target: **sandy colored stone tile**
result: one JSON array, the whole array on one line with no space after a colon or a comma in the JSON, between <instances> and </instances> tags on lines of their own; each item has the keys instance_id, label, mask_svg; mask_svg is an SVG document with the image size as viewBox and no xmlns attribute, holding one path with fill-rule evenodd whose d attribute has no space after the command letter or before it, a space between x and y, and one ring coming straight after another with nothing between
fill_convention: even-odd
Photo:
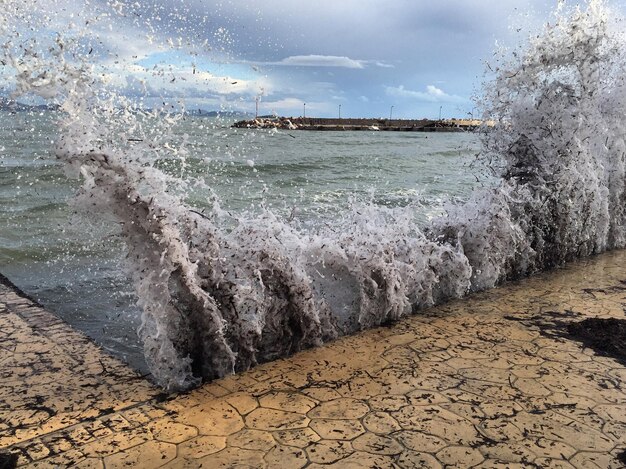
<instances>
[{"instance_id":1,"label":"sandy colored stone tile","mask_svg":"<svg viewBox=\"0 0 626 469\"><path fill-rule=\"evenodd\" d=\"M117 453L104 458L104 463L107 469L135 467L144 467L157 468L164 465L172 460L176 457L176 446L169 443L154 441L148 441L123 452Z\"/></svg>"},{"instance_id":2,"label":"sandy colored stone tile","mask_svg":"<svg viewBox=\"0 0 626 469\"><path fill-rule=\"evenodd\" d=\"M27 453L31 460L36 461L43 459L48 456L51 452L49 448L40 442L35 442L28 445L25 449L26 453Z\"/></svg>"},{"instance_id":3,"label":"sandy colored stone tile","mask_svg":"<svg viewBox=\"0 0 626 469\"><path fill-rule=\"evenodd\" d=\"M178 445L178 456L187 459L199 459L218 452L222 450L226 447L226 437L220 436L200 436L186 441Z\"/></svg>"},{"instance_id":4,"label":"sandy colored stone tile","mask_svg":"<svg viewBox=\"0 0 626 469\"><path fill-rule=\"evenodd\" d=\"M626 367L622 368L614 368L613 369L614 365L611 365L612 368L608 371L607 372L608 375L619 382L623 383L626 382Z\"/></svg>"},{"instance_id":5,"label":"sandy colored stone tile","mask_svg":"<svg viewBox=\"0 0 626 469\"><path fill-rule=\"evenodd\" d=\"M560 459L567 460L576 453L576 450L569 445L562 441L549 440L545 438L539 438L535 440L530 439L523 442L524 447L525 446L540 458Z\"/></svg>"},{"instance_id":6,"label":"sandy colored stone tile","mask_svg":"<svg viewBox=\"0 0 626 469\"><path fill-rule=\"evenodd\" d=\"M52 434L54 435L41 438L45 446L50 449L51 453L55 454L67 452L72 450L74 445L69 439L62 435L56 434Z\"/></svg>"},{"instance_id":7,"label":"sandy colored stone tile","mask_svg":"<svg viewBox=\"0 0 626 469\"><path fill-rule=\"evenodd\" d=\"M513 384L514 388L524 395L531 396L549 396L553 391L542 385L539 380L526 378L517 378Z\"/></svg>"},{"instance_id":8,"label":"sandy colored stone tile","mask_svg":"<svg viewBox=\"0 0 626 469\"><path fill-rule=\"evenodd\" d=\"M427 453L435 453L446 446L447 446L447 442L436 436L425 433L424 432L407 430L395 433L391 435L398 441L402 443L408 449L418 453L424 452Z\"/></svg>"},{"instance_id":9,"label":"sandy colored stone tile","mask_svg":"<svg viewBox=\"0 0 626 469\"><path fill-rule=\"evenodd\" d=\"M322 402L330 401L342 397L336 390L328 387L317 387L313 386L302 390L301 392L306 395L317 401Z\"/></svg>"},{"instance_id":10,"label":"sandy colored stone tile","mask_svg":"<svg viewBox=\"0 0 626 469\"><path fill-rule=\"evenodd\" d=\"M361 451L372 454L383 455L396 455L402 453L404 449L395 439L386 436L378 435L371 433L366 433L361 435L352 441L352 447L357 451Z\"/></svg>"},{"instance_id":11,"label":"sandy colored stone tile","mask_svg":"<svg viewBox=\"0 0 626 469\"><path fill-rule=\"evenodd\" d=\"M474 424L479 424L486 418L479 405L472 404L468 403L456 402L454 403L442 403L438 405L443 409L453 413L454 414L465 419Z\"/></svg>"},{"instance_id":12,"label":"sandy colored stone tile","mask_svg":"<svg viewBox=\"0 0 626 469\"><path fill-rule=\"evenodd\" d=\"M484 445L479 448L479 450L487 460L495 460L506 463L521 463L528 465L538 457L524 445L511 442L507 443Z\"/></svg>"},{"instance_id":13,"label":"sandy colored stone tile","mask_svg":"<svg viewBox=\"0 0 626 469\"><path fill-rule=\"evenodd\" d=\"M433 455L422 452L408 450L403 452L396 460L396 464L402 469L414 469L418 468L423 469L443 469L442 465Z\"/></svg>"},{"instance_id":14,"label":"sandy colored stone tile","mask_svg":"<svg viewBox=\"0 0 626 469\"><path fill-rule=\"evenodd\" d=\"M409 343L410 348L418 352L424 353L434 351L445 351L451 348L451 344L445 339L440 337L432 336L427 336L419 339L419 340Z\"/></svg>"},{"instance_id":15,"label":"sandy colored stone tile","mask_svg":"<svg viewBox=\"0 0 626 469\"><path fill-rule=\"evenodd\" d=\"M270 431L303 428L307 427L309 423L309 419L303 415L292 412L287 412L275 409L257 408L245 417L246 426L252 429L265 430Z\"/></svg>"},{"instance_id":16,"label":"sandy colored stone tile","mask_svg":"<svg viewBox=\"0 0 626 469\"><path fill-rule=\"evenodd\" d=\"M487 419L499 419L511 417L524 410L524 409L519 403L512 401L486 401L480 403L480 409Z\"/></svg>"},{"instance_id":17,"label":"sandy colored stone tile","mask_svg":"<svg viewBox=\"0 0 626 469\"><path fill-rule=\"evenodd\" d=\"M342 397L354 398L364 400L368 399L370 397L384 392L385 386L365 372L357 372L350 378L348 382L337 387L337 391Z\"/></svg>"},{"instance_id":18,"label":"sandy colored stone tile","mask_svg":"<svg viewBox=\"0 0 626 469\"><path fill-rule=\"evenodd\" d=\"M401 393L406 394L414 390L424 390L437 391L444 395L447 390L458 388L465 380L456 374L452 369L448 370L444 369L438 371L435 367L420 367L419 371L415 370L416 376L407 379L407 370L401 371L396 375L397 383L385 384L385 389L389 392L393 394Z\"/></svg>"},{"instance_id":19,"label":"sandy colored stone tile","mask_svg":"<svg viewBox=\"0 0 626 469\"><path fill-rule=\"evenodd\" d=\"M536 379L550 373L550 369L546 367L542 364L538 365L514 365L510 370L513 375L518 378Z\"/></svg>"},{"instance_id":20,"label":"sandy colored stone tile","mask_svg":"<svg viewBox=\"0 0 626 469\"><path fill-rule=\"evenodd\" d=\"M501 442L505 443L523 441L525 437L523 431L511 422L509 418L498 418L494 419L486 420L475 427L484 437L495 442Z\"/></svg>"},{"instance_id":21,"label":"sandy colored stone tile","mask_svg":"<svg viewBox=\"0 0 626 469\"><path fill-rule=\"evenodd\" d=\"M363 426L371 433L386 435L392 433L401 429L400 425L395 420L388 412L373 412L363 417Z\"/></svg>"},{"instance_id":22,"label":"sandy colored stone tile","mask_svg":"<svg viewBox=\"0 0 626 469\"><path fill-rule=\"evenodd\" d=\"M201 394L219 398L231 394L231 391L222 386L217 382L208 383L204 384L199 388L194 391L197 394Z\"/></svg>"},{"instance_id":23,"label":"sandy colored stone tile","mask_svg":"<svg viewBox=\"0 0 626 469\"><path fill-rule=\"evenodd\" d=\"M402 395L381 394L381 395L376 396L369 399L368 402L370 408L375 411L381 411L385 412L396 411L408 404L408 400L406 396Z\"/></svg>"},{"instance_id":24,"label":"sandy colored stone tile","mask_svg":"<svg viewBox=\"0 0 626 469\"><path fill-rule=\"evenodd\" d=\"M603 434L610 438L617 443L622 445L626 445L626 422L609 422L602 427Z\"/></svg>"},{"instance_id":25,"label":"sandy colored stone tile","mask_svg":"<svg viewBox=\"0 0 626 469\"><path fill-rule=\"evenodd\" d=\"M451 467L465 468L473 466L480 463L485 459L478 449L467 446L449 446L439 451L436 455L437 459L443 463L447 467L453 468Z\"/></svg>"},{"instance_id":26,"label":"sandy colored stone tile","mask_svg":"<svg viewBox=\"0 0 626 469\"><path fill-rule=\"evenodd\" d=\"M414 333L410 331L408 332L402 332L399 327L397 331L392 333L385 338L384 342L393 346L398 346L407 345L415 341L415 337Z\"/></svg>"},{"instance_id":27,"label":"sandy colored stone tile","mask_svg":"<svg viewBox=\"0 0 626 469\"><path fill-rule=\"evenodd\" d=\"M526 463L515 463L507 462L495 459L488 459L474 466L473 465L473 469L527 469L530 465Z\"/></svg>"},{"instance_id":28,"label":"sandy colored stone tile","mask_svg":"<svg viewBox=\"0 0 626 469\"><path fill-rule=\"evenodd\" d=\"M337 419L312 419L310 423L310 428L316 432L322 439L335 440L351 440L365 432L365 429L359 420Z\"/></svg>"},{"instance_id":29,"label":"sandy colored stone tile","mask_svg":"<svg viewBox=\"0 0 626 469\"><path fill-rule=\"evenodd\" d=\"M390 365L401 366L410 366L420 361L420 352L410 347L396 347L391 349L384 352L383 357Z\"/></svg>"},{"instance_id":30,"label":"sandy colored stone tile","mask_svg":"<svg viewBox=\"0 0 626 469\"><path fill-rule=\"evenodd\" d=\"M447 365L458 371L460 370L469 369L467 370L478 368L480 367L479 361L475 360L468 359L456 356L455 356L445 361Z\"/></svg>"},{"instance_id":31,"label":"sandy colored stone tile","mask_svg":"<svg viewBox=\"0 0 626 469\"><path fill-rule=\"evenodd\" d=\"M601 418L606 422L619 422L626 423L626 405L608 405L600 405L594 406L593 411Z\"/></svg>"},{"instance_id":32,"label":"sandy colored stone tile","mask_svg":"<svg viewBox=\"0 0 626 469\"><path fill-rule=\"evenodd\" d=\"M172 412L167 411L161 408L155 407L151 405L146 405L141 407L140 407L142 412L149 420L153 420L173 415Z\"/></svg>"},{"instance_id":33,"label":"sandy colored stone tile","mask_svg":"<svg viewBox=\"0 0 626 469\"><path fill-rule=\"evenodd\" d=\"M287 446L282 446L278 445L271 449L265 456L265 460L269 468L288 468L299 469L305 466L309 462L306 453L303 449Z\"/></svg>"},{"instance_id":34,"label":"sandy colored stone tile","mask_svg":"<svg viewBox=\"0 0 626 469\"><path fill-rule=\"evenodd\" d=\"M324 418L325 419L358 419L369 413L369 407L363 402L357 399L345 398L335 399L335 400L322 403L313 409L307 415L312 419Z\"/></svg>"},{"instance_id":35,"label":"sandy colored stone tile","mask_svg":"<svg viewBox=\"0 0 626 469\"><path fill-rule=\"evenodd\" d=\"M564 460L559 459L541 458L537 458L534 463L539 467L543 469L577 469L573 465L568 462Z\"/></svg>"},{"instance_id":36,"label":"sandy colored stone tile","mask_svg":"<svg viewBox=\"0 0 626 469\"><path fill-rule=\"evenodd\" d=\"M579 452L570 459L569 461L574 467L582 469L622 469L623 467L621 462L617 461L615 457L608 453L586 452Z\"/></svg>"},{"instance_id":37,"label":"sandy colored stone tile","mask_svg":"<svg viewBox=\"0 0 626 469\"><path fill-rule=\"evenodd\" d=\"M198 430L193 427L172 421L169 419L161 419L149 423L146 428L150 430L155 439L159 441L177 444L195 437L198 435Z\"/></svg>"},{"instance_id":38,"label":"sandy colored stone tile","mask_svg":"<svg viewBox=\"0 0 626 469\"><path fill-rule=\"evenodd\" d=\"M236 392L245 391L251 388L259 382L253 378L251 374L243 374L235 375L231 375L226 377L219 380L219 385L232 393Z\"/></svg>"},{"instance_id":39,"label":"sandy colored stone tile","mask_svg":"<svg viewBox=\"0 0 626 469\"><path fill-rule=\"evenodd\" d=\"M558 362L565 364L570 364L580 362L588 362L592 360L592 358L582 353L581 347L573 342L571 343L562 342L558 348L551 344L551 346L543 347L538 350L537 355L547 361Z\"/></svg>"},{"instance_id":40,"label":"sandy colored stone tile","mask_svg":"<svg viewBox=\"0 0 626 469\"><path fill-rule=\"evenodd\" d=\"M244 416L246 415L258 407L259 405L256 398L247 393L243 392L239 392L228 395L225 399L230 405L238 411L240 415Z\"/></svg>"},{"instance_id":41,"label":"sandy colored stone tile","mask_svg":"<svg viewBox=\"0 0 626 469\"><path fill-rule=\"evenodd\" d=\"M238 469L256 469L268 467L263 458L265 452L250 450L234 448L226 448L219 452L211 455L196 459L186 467L192 468L229 469L237 468Z\"/></svg>"},{"instance_id":42,"label":"sandy colored stone tile","mask_svg":"<svg viewBox=\"0 0 626 469\"><path fill-rule=\"evenodd\" d=\"M404 429L421 431L441 438L446 441L457 442L463 444L472 444L480 440L477 430L472 423L438 406L407 406L391 414Z\"/></svg>"},{"instance_id":43,"label":"sandy colored stone tile","mask_svg":"<svg viewBox=\"0 0 626 469\"><path fill-rule=\"evenodd\" d=\"M326 440L310 445L306 450L309 459L312 463L325 464L333 463L348 456L354 451L350 442L341 440L331 441Z\"/></svg>"},{"instance_id":44,"label":"sandy colored stone tile","mask_svg":"<svg viewBox=\"0 0 626 469\"><path fill-rule=\"evenodd\" d=\"M320 436L308 427L304 428L291 430L284 430L273 432L274 439L279 443L283 445L304 448L313 443L320 441Z\"/></svg>"},{"instance_id":45,"label":"sandy colored stone tile","mask_svg":"<svg viewBox=\"0 0 626 469\"><path fill-rule=\"evenodd\" d=\"M52 455L43 460L29 464L23 467L41 468L60 467L73 467L76 463L85 459L85 456L78 449L70 449L57 454Z\"/></svg>"},{"instance_id":46,"label":"sandy colored stone tile","mask_svg":"<svg viewBox=\"0 0 626 469\"><path fill-rule=\"evenodd\" d=\"M419 355L420 361L420 365L425 366L427 365L440 364L448 361L454 357L453 349L447 349L449 350L433 351L421 352Z\"/></svg>"},{"instance_id":47,"label":"sandy colored stone tile","mask_svg":"<svg viewBox=\"0 0 626 469\"><path fill-rule=\"evenodd\" d=\"M88 457L102 457L121 452L131 447L136 446L153 438L146 429L140 428L121 432L109 434L107 436L88 443L80 448L83 453Z\"/></svg>"},{"instance_id":48,"label":"sandy colored stone tile","mask_svg":"<svg viewBox=\"0 0 626 469\"><path fill-rule=\"evenodd\" d=\"M470 379L466 379L457 386L457 390L463 391L474 395L481 400L496 400L515 401L521 399L521 393L509 384L496 384Z\"/></svg>"},{"instance_id":49,"label":"sandy colored stone tile","mask_svg":"<svg viewBox=\"0 0 626 469\"><path fill-rule=\"evenodd\" d=\"M540 415L536 415L525 413L521 413L513 417L511 421L514 425L520 429L524 437L546 438L551 440L567 442L567 444L580 451L593 451L606 452L611 450L615 445L611 439L605 436L599 431L586 426L550 411Z\"/></svg>"},{"instance_id":50,"label":"sandy colored stone tile","mask_svg":"<svg viewBox=\"0 0 626 469\"><path fill-rule=\"evenodd\" d=\"M121 414L115 414L103 420L103 423L110 429L115 432L123 431L131 429L133 426L130 422L125 419Z\"/></svg>"},{"instance_id":51,"label":"sandy colored stone tile","mask_svg":"<svg viewBox=\"0 0 626 469\"><path fill-rule=\"evenodd\" d=\"M465 344L456 344L447 351L450 356L473 360L485 360L490 359L497 358L497 355L493 351L485 349L485 346L481 347L474 343L470 347Z\"/></svg>"},{"instance_id":52,"label":"sandy colored stone tile","mask_svg":"<svg viewBox=\"0 0 626 469\"><path fill-rule=\"evenodd\" d=\"M104 469L104 463L101 459L97 458L87 458L82 460L71 466L72 468L81 469Z\"/></svg>"},{"instance_id":53,"label":"sandy colored stone tile","mask_svg":"<svg viewBox=\"0 0 626 469\"><path fill-rule=\"evenodd\" d=\"M227 446L232 447L244 448L245 449L266 451L277 445L271 433L265 431L248 429L244 429L227 437Z\"/></svg>"},{"instance_id":54,"label":"sandy colored stone tile","mask_svg":"<svg viewBox=\"0 0 626 469\"><path fill-rule=\"evenodd\" d=\"M141 408L132 408L134 409L129 409L122 412L121 411L121 415L133 426L138 426L143 425L147 423L151 420L146 414L142 412Z\"/></svg>"},{"instance_id":55,"label":"sandy colored stone tile","mask_svg":"<svg viewBox=\"0 0 626 469\"><path fill-rule=\"evenodd\" d=\"M244 421L235 408L224 401L209 401L208 403L194 407L191 411L179 413L172 418L177 422L197 428L201 435L223 436L227 436L236 432L244 428Z\"/></svg>"},{"instance_id":56,"label":"sandy colored stone tile","mask_svg":"<svg viewBox=\"0 0 626 469\"><path fill-rule=\"evenodd\" d=\"M259 398L259 403L261 407L280 410L288 412L292 412L304 415L317 405L315 401L308 397L296 392L272 392Z\"/></svg>"},{"instance_id":57,"label":"sandy colored stone tile","mask_svg":"<svg viewBox=\"0 0 626 469\"><path fill-rule=\"evenodd\" d=\"M482 367L478 368L467 368L458 370L459 375L469 379L499 384L509 384L511 380L511 374L505 370Z\"/></svg>"},{"instance_id":58,"label":"sandy colored stone tile","mask_svg":"<svg viewBox=\"0 0 626 469\"><path fill-rule=\"evenodd\" d=\"M440 393L422 389L418 389L410 392L406 395L410 404L415 405L425 405L438 404L442 403L449 402L449 398L444 395Z\"/></svg>"},{"instance_id":59,"label":"sandy colored stone tile","mask_svg":"<svg viewBox=\"0 0 626 469\"><path fill-rule=\"evenodd\" d=\"M393 467L393 461L392 457L380 455L373 455L369 453L359 452L355 452L350 455L334 463L323 466L325 469L376 469Z\"/></svg>"}]
</instances>

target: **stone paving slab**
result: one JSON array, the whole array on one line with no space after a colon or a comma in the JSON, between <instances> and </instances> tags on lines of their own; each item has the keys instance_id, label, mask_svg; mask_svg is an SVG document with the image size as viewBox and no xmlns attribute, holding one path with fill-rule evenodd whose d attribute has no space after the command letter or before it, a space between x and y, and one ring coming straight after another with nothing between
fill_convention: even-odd
<instances>
[{"instance_id":1,"label":"stone paving slab","mask_svg":"<svg viewBox=\"0 0 626 469\"><path fill-rule=\"evenodd\" d=\"M611 358L598 355L578 343L553 334L558 325L593 317L624 319L626 303L626 251L619 251L429 310L394 325L343 338L327 346L260 366L248 372L209 383L183 395L167 396L58 319L8 287L0 285L0 455L17 455L17 464L26 467L262 468L376 468L620 468L618 457L626 448L626 367Z\"/></svg>"}]
</instances>

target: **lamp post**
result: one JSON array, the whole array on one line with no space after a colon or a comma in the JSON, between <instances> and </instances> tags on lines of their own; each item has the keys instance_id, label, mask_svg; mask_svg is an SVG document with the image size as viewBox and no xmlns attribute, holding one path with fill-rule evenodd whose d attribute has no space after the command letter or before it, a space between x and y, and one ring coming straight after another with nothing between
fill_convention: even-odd
<instances>
[{"instance_id":1,"label":"lamp post","mask_svg":"<svg viewBox=\"0 0 626 469\"><path fill-rule=\"evenodd\" d=\"M303 103L303 118L306 118L306 103Z\"/></svg>"},{"instance_id":2,"label":"lamp post","mask_svg":"<svg viewBox=\"0 0 626 469\"><path fill-rule=\"evenodd\" d=\"M341 119L341 109L342 105L340 103L338 106L338 118Z\"/></svg>"},{"instance_id":3,"label":"lamp post","mask_svg":"<svg viewBox=\"0 0 626 469\"><path fill-rule=\"evenodd\" d=\"M392 105L390 108L390 115L389 120L392 120L392 115L394 106Z\"/></svg>"}]
</instances>

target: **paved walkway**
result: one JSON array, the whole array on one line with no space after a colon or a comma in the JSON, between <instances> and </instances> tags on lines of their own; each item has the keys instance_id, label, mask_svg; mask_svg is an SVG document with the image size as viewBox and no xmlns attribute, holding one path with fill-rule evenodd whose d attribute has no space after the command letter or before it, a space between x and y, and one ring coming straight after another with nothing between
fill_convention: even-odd
<instances>
[{"instance_id":1,"label":"paved walkway","mask_svg":"<svg viewBox=\"0 0 626 469\"><path fill-rule=\"evenodd\" d=\"M577 321L587 317L624 318L626 302L626 250L579 263L562 270L439 307L390 327L370 331L200 387L185 395L168 397L49 313L5 286L0 286L0 466L10 467L12 458L25 467L185 467L318 468L322 467L481 468L622 468L617 458L626 446L626 368L611 358L601 357L576 342L551 336L545 323Z\"/></svg>"}]
</instances>

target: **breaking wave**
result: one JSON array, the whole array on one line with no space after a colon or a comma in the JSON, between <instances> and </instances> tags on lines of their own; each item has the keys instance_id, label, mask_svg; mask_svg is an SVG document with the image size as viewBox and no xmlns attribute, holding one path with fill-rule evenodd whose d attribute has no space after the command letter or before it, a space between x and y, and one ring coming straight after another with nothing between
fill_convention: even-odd
<instances>
[{"instance_id":1,"label":"breaking wave","mask_svg":"<svg viewBox=\"0 0 626 469\"><path fill-rule=\"evenodd\" d=\"M87 210L109 215L120 225L128 250L127 263L144 313L140 333L148 364L157 382L168 390L179 390L317 345L341 336L402 318L420 309L560 265L575 258L624 247L626 240L626 144L623 131L626 120L626 49L615 18L603 2L590 0L584 8L559 12L558 19L508 59L502 59L485 86L481 102L485 118L495 120L494 128L484 128L482 159L502 176L496 187L477 191L466 204L452 205L423 230L415 222L414 207L384 208L361 204L311 229L266 210L257 215L234 216L215 203L211 211L199 212L184 204L185 181L173 181L154 166L152 155L163 150L176 115L142 113L114 94L107 94L97 84L83 44L60 38L43 54L33 38L12 37L4 47L4 61L16 70L15 96L32 92L60 103L63 114L56 155L83 181L77 203ZM161 130L146 132L145 119ZM8 32L10 22L1 23Z\"/></svg>"}]
</instances>

